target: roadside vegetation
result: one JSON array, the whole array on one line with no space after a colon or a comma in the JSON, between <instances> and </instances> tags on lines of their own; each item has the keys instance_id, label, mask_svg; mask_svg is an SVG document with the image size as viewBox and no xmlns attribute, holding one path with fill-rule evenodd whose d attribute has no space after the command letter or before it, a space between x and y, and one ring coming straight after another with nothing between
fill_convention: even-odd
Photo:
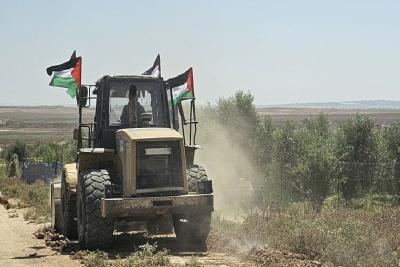
<instances>
[{"instance_id":1,"label":"roadside vegetation","mask_svg":"<svg viewBox=\"0 0 400 267\"><path fill-rule=\"evenodd\" d=\"M13 155L16 154L20 162L29 161L36 162L51 163L56 161L61 162L69 163L74 161L76 154L76 145L74 141L63 142L59 143L55 143L51 142L47 143L40 143L28 144L24 142L16 140L14 144L7 145L0 155L7 163L11 160Z\"/></svg>"},{"instance_id":2,"label":"roadside vegetation","mask_svg":"<svg viewBox=\"0 0 400 267\"><path fill-rule=\"evenodd\" d=\"M24 208L24 218L27 220L39 223L48 221L50 216L49 193L49 186L43 181L39 180L32 184L28 184L16 177L7 177L4 164L0 164L0 191L5 199L6 199L11 203L11 208Z\"/></svg>"},{"instance_id":3,"label":"roadside vegetation","mask_svg":"<svg viewBox=\"0 0 400 267\"><path fill-rule=\"evenodd\" d=\"M76 154L76 148L73 142L55 143L45 143L27 144L18 140L15 143L8 145L1 151L0 178L0 191L5 199L10 199L11 207L16 208L24 208L24 219L35 222L45 222L49 221L50 214L49 193L49 186L44 180L37 180L31 185L20 179L20 168L22 163L26 161L43 163L62 162L72 162ZM18 163L14 163L14 155L18 156Z\"/></svg>"},{"instance_id":4,"label":"roadside vegetation","mask_svg":"<svg viewBox=\"0 0 400 267\"><path fill-rule=\"evenodd\" d=\"M234 96L219 99L216 106L208 106L197 113L202 124L199 133L199 143L204 145L204 161L214 181L217 201L222 212L214 218L208 244L211 250L245 254L255 248L267 247L290 253L297 253L308 259L331 263L336 266L398 266L400 259L399 243L400 213L399 201L400 179L400 124L380 125L371 116L357 115L342 124L333 124L324 113L317 114L301 122L274 122L267 116L259 114L255 108L253 95L239 90ZM236 220L225 219L226 208L229 204L236 213ZM285 266L285 262L271 258L269 263ZM216 157L212 156L216 150L225 151ZM242 184L246 184L238 190L234 189ZM258 258L260 265L264 262Z\"/></svg>"},{"instance_id":5,"label":"roadside vegetation","mask_svg":"<svg viewBox=\"0 0 400 267\"><path fill-rule=\"evenodd\" d=\"M221 147L213 140L217 134L224 134L230 148L238 150L241 155L240 161L224 163L224 159L219 159L220 164L225 164L226 169L249 169L248 164L253 172L249 174L243 173L244 178L256 189L264 190L263 194L268 200L291 203L298 201L310 201L316 210L320 209L325 201L334 198L350 204L353 200L372 194L383 200L388 199L396 203L396 197L400 189L400 124L382 126L377 124L372 116L358 115L339 125L332 124L328 117L322 113L312 116L300 123L296 123L289 121L282 123L273 122L268 116L259 114L256 109L253 96L249 93L239 91L233 96L220 99L216 106L208 106L199 112L199 119L202 123L199 133L199 143L204 144L205 153L208 158L212 158L213 150ZM265 205L259 200L253 204Z\"/></svg>"},{"instance_id":6,"label":"roadside vegetation","mask_svg":"<svg viewBox=\"0 0 400 267\"><path fill-rule=\"evenodd\" d=\"M272 248L283 252L298 253L302 259L317 260L324 263L331 263L335 266L398 266L400 259L399 249L400 245L399 241L400 219L400 208L381 208L371 211L348 209L340 212L329 210L324 210L317 214L312 211L312 205L305 203L295 203L279 214L269 215L255 212L245 216L241 222L227 220L220 216L214 216L213 226L209 242L210 249L222 252L246 254L256 248ZM282 257L272 263L282 264ZM254 260L262 262L260 258L253 258Z\"/></svg>"},{"instance_id":7,"label":"roadside vegetation","mask_svg":"<svg viewBox=\"0 0 400 267\"><path fill-rule=\"evenodd\" d=\"M177 267L182 265L175 264L171 262L166 249L158 250L156 244L146 244L141 246L140 246L138 251L133 252L130 256L124 258L110 259L107 253L100 251L91 252L84 261L84 266L87 267L140 267L144 266L149 267L163 266L166 267ZM194 267L198 267L202 266L199 262L194 256L187 261L184 266Z\"/></svg>"},{"instance_id":8,"label":"roadside vegetation","mask_svg":"<svg viewBox=\"0 0 400 267\"><path fill-rule=\"evenodd\" d=\"M199 155L214 183L217 207L222 211L214 215L208 243L209 250L251 256L255 248L270 248L289 253L297 253L297 257L328 263L337 266L398 266L400 261L400 155L400 124L378 125L372 116L357 115L342 124L334 124L322 112L302 122L276 122L257 112L252 94L238 91L234 96L220 99L214 107L210 105L199 110L198 114L200 123L198 141L204 148ZM48 194L48 185L40 181L28 185L19 179L6 177L4 164L0 166L0 190L4 197L18 199L18 207L28 208L25 214L26 219L37 221L47 220L49 215ZM1 156L7 163L15 153L21 161L28 160L44 162L73 162L76 149L73 143L26 144L18 141L2 150ZM113 259L102 251L91 252L85 260L85 266L90 267L172 266L166 250L158 250L154 245L145 245L128 257ZM235 211L241 210L241 217L229 221L224 214L228 206ZM285 262L271 258L269 262L274 266L285 266ZM189 266L200 266L198 260L194 257ZM261 258L251 258L261 264L266 264Z\"/></svg>"},{"instance_id":9,"label":"roadside vegetation","mask_svg":"<svg viewBox=\"0 0 400 267\"><path fill-rule=\"evenodd\" d=\"M85 267L133 267L150 266L148 267L157 266L173 266L170 261L166 250L157 251L157 246L147 244L140 247L140 250L133 253L129 257L114 260L110 260L108 256L105 252L99 251L94 252L90 253L85 262Z\"/></svg>"}]
</instances>

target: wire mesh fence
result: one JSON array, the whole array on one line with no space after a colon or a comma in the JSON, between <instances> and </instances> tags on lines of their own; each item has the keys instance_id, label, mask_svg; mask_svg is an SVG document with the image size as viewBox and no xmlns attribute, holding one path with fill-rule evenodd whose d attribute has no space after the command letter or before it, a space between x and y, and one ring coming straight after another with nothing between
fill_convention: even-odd
<instances>
[{"instance_id":1,"label":"wire mesh fence","mask_svg":"<svg viewBox=\"0 0 400 267\"><path fill-rule=\"evenodd\" d=\"M302 162L290 163L277 162L271 165L261 183L253 189L248 200L262 209L266 209L272 212L279 212L286 209L292 205L302 203L308 203L315 212L319 212L323 209L327 209L339 211L350 208L355 209L368 209L377 206L395 206L400 204L400 163L396 162L336 162L332 164Z\"/></svg>"}]
</instances>

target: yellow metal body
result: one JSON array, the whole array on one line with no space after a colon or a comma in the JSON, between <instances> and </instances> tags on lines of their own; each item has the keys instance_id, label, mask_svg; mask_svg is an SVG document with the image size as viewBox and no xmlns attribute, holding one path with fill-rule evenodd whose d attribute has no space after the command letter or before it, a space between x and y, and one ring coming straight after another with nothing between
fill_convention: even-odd
<instances>
[{"instance_id":1,"label":"yellow metal body","mask_svg":"<svg viewBox=\"0 0 400 267\"><path fill-rule=\"evenodd\" d=\"M111 162L117 174L122 178L123 184L123 197L130 197L136 194L136 142L166 141L179 141L181 152L184 193L188 193L188 189L186 173L187 166L186 165L185 148L182 135L173 129L167 128L131 128L129 129L121 129L116 132L116 149L88 148L79 150L79 159L78 164L73 163L64 165L66 181L70 189L75 189L77 185L79 173L85 170L89 170L98 169L103 162Z\"/></svg>"},{"instance_id":2,"label":"yellow metal body","mask_svg":"<svg viewBox=\"0 0 400 267\"><path fill-rule=\"evenodd\" d=\"M66 181L66 183L70 189L72 189L76 188L77 183L78 179L76 163L72 163L68 164L65 164L64 166L64 170Z\"/></svg>"},{"instance_id":3,"label":"yellow metal body","mask_svg":"<svg viewBox=\"0 0 400 267\"><path fill-rule=\"evenodd\" d=\"M182 135L178 132L169 128L135 128L131 129L123 129L116 132L116 156L115 165L118 172L123 178L123 197L129 197L136 194L136 143L139 142L164 141L173 141L175 140L180 142L182 164L181 165L182 167L184 190L186 194L188 191L186 173L186 165L185 152Z\"/></svg>"}]
</instances>

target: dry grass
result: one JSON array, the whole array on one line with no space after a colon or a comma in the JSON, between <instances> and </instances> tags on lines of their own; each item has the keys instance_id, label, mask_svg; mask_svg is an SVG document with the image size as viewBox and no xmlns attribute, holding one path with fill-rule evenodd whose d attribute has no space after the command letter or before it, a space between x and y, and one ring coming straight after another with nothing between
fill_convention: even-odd
<instances>
[{"instance_id":1,"label":"dry grass","mask_svg":"<svg viewBox=\"0 0 400 267\"><path fill-rule=\"evenodd\" d=\"M211 249L234 252L248 251L253 247L260 247L265 245L281 251L286 251L305 255L309 260L318 260L324 262L332 262L336 265L347 266L399 266L400 254L400 208L383 208L372 210L355 210L323 211L319 215L305 209L303 204L288 208L285 212L273 216L257 213L249 214L241 223L228 221L219 216L214 217L213 227L209 242Z\"/></svg>"},{"instance_id":2,"label":"dry grass","mask_svg":"<svg viewBox=\"0 0 400 267\"><path fill-rule=\"evenodd\" d=\"M50 216L49 197L49 186L45 182L41 181L37 181L32 184L26 184L23 180L16 178L10 178L5 175L4 166L0 164L0 190L5 198L10 199L15 199L17 204L13 207L18 208L27 208L27 209L23 217L27 220L39 223L48 221Z\"/></svg>"},{"instance_id":3,"label":"dry grass","mask_svg":"<svg viewBox=\"0 0 400 267\"><path fill-rule=\"evenodd\" d=\"M158 266L171 267L177 267L183 265L178 265L171 262L166 249L158 250L156 244L151 245L147 243L147 244L140 246L138 251L134 252L129 256L125 258L110 259L106 253L102 251L91 252L83 261L85 267L154 267ZM184 266L191 267L199 267L204 266L198 261L198 257L192 256L185 264Z\"/></svg>"},{"instance_id":4,"label":"dry grass","mask_svg":"<svg viewBox=\"0 0 400 267\"><path fill-rule=\"evenodd\" d=\"M157 251L157 245L144 244L146 245L140 246L140 250L135 252L131 255L127 257L113 260L109 259L107 253L100 251L93 252L89 254L84 263L85 267L135 267L150 266L148 267L157 266L174 266L170 261L166 250Z\"/></svg>"}]
</instances>

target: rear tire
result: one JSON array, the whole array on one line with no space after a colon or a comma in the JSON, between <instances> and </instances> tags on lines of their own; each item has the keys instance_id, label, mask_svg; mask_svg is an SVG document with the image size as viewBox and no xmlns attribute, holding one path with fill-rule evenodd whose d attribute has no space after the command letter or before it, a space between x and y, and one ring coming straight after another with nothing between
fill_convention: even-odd
<instances>
[{"instance_id":1,"label":"rear tire","mask_svg":"<svg viewBox=\"0 0 400 267\"><path fill-rule=\"evenodd\" d=\"M205 169L201 166L195 164L190 168L187 171L188 186L189 192L197 192L198 189L197 182L202 181L207 181L208 179Z\"/></svg>"},{"instance_id":2,"label":"rear tire","mask_svg":"<svg viewBox=\"0 0 400 267\"><path fill-rule=\"evenodd\" d=\"M61 203L63 218L63 226L62 228L64 236L70 239L77 239L77 223L75 219L76 217L76 193L71 191L67 185L64 171L62 176L61 191Z\"/></svg>"},{"instance_id":3,"label":"rear tire","mask_svg":"<svg viewBox=\"0 0 400 267\"><path fill-rule=\"evenodd\" d=\"M174 228L176 236L178 243L182 246L188 246L205 247L208 235L210 231L211 217L211 213L207 213L205 214L193 214L177 215L173 215L173 220Z\"/></svg>"},{"instance_id":4,"label":"rear tire","mask_svg":"<svg viewBox=\"0 0 400 267\"><path fill-rule=\"evenodd\" d=\"M93 170L91 171L83 172L79 178L77 194L78 199L77 203L78 219L78 239L82 247L90 249L104 248L111 247L114 227L112 218L103 218L101 214L101 198L105 198L105 185L111 185L109 174L107 170Z\"/></svg>"},{"instance_id":5,"label":"rear tire","mask_svg":"<svg viewBox=\"0 0 400 267\"><path fill-rule=\"evenodd\" d=\"M52 218L51 218L53 229L58 233L64 234L63 233L63 224L62 207L61 200L59 199L55 200L53 200L51 209L51 214Z\"/></svg>"},{"instance_id":6,"label":"rear tire","mask_svg":"<svg viewBox=\"0 0 400 267\"><path fill-rule=\"evenodd\" d=\"M173 224L172 219L170 215L164 215L160 217L159 218L146 221L145 223L148 234L155 235L160 235L171 234L173 231Z\"/></svg>"},{"instance_id":7,"label":"rear tire","mask_svg":"<svg viewBox=\"0 0 400 267\"><path fill-rule=\"evenodd\" d=\"M211 213L194 213L197 212L192 210L190 214L173 214L173 224L175 233L178 243L182 246L188 246L205 247L207 238L210 231L211 217ZM188 188L189 192L198 192L198 187L197 183L201 181L207 181L208 179L205 169L201 166L195 164L187 170Z\"/></svg>"},{"instance_id":8,"label":"rear tire","mask_svg":"<svg viewBox=\"0 0 400 267\"><path fill-rule=\"evenodd\" d=\"M63 216L61 198L61 183L52 183L51 186L51 197L50 195L51 203L51 224L54 230L59 233L64 233L63 229L64 225L63 220Z\"/></svg>"}]
</instances>

